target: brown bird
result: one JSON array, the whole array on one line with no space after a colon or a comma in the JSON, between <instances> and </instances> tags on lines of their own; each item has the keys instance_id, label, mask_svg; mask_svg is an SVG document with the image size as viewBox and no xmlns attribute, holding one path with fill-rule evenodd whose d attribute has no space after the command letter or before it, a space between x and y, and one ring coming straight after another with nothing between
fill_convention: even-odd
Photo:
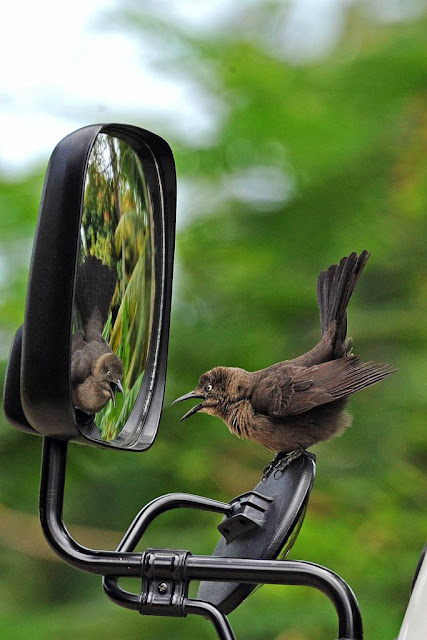
<instances>
[{"instance_id":1,"label":"brown bird","mask_svg":"<svg viewBox=\"0 0 427 640\"><path fill-rule=\"evenodd\" d=\"M298 358L281 362L255 372L249 372L241 368L218 366L202 375L195 390L180 397L175 402L196 398L203 400L186 413L181 421L200 411L221 418L227 425L230 431L240 438L249 438L280 454L296 451L298 456L314 444L341 434L351 424L351 416L344 410L350 395L381 380L396 370L389 364L370 362L361 362L357 356L352 354L352 339L346 337L347 327L346 309L361 272L370 256L369 251L362 251L358 257L355 252L343 258L338 265L333 265L319 275L317 286L317 297L321 323L322 337L314 348Z\"/></svg>"},{"instance_id":2,"label":"brown bird","mask_svg":"<svg viewBox=\"0 0 427 640\"><path fill-rule=\"evenodd\" d=\"M123 393L122 381L123 377L123 365L120 359L113 351L102 335L103 328L108 317L109 309L116 284L116 277L114 271L92 256L87 256L82 264L78 267L75 292L75 306L78 322L82 329L75 332L72 338L71 372L72 394L73 403L76 408L87 414L94 414L101 410L111 399L115 407L115 394L117 390Z\"/></svg>"}]
</instances>

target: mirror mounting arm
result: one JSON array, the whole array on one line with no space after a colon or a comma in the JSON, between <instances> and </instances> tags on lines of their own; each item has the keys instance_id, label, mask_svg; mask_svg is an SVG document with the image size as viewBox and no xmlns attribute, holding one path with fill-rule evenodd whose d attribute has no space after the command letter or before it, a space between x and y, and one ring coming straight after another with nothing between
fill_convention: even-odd
<instances>
[{"instance_id":1,"label":"mirror mounting arm","mask_svg":"<svg viewBox=\"0 0 427 640\"><path fill-rule=\"evenodd\" d=\"M231 513L232 505L200 497L183 494L170 494L154 500L141 510L127 531L116 551L102 551L89 549L77 543L68 532L62 519L67 450L67 442L50 438L44 438L40 495L40 518L44 533L53 550L69 564L81 570L104 576L104 588L108 596L119 605L132 609L140 609L141 596L129 593L119 588L116 579L121 576L146 577L143 565L148 553L156 561L156 553L165 553L164 549L150 549L141 554L132 552L151 521L163 512L175 507L187 507L225 513ZM339 618L339 637L348 640L362 640L363 634L361 617L357 601L351 589L341 577L328 569L313 563L298 561L251 560L247 559L198 556L185 552L184 573L186 582L198 580L299 585L312 586L323 592L332 601ZM234 636L226 617L215 607L203 601L184 598L183 615L191 613L208 618L213 624L220 640L233 640Z\"/></svg>"},{"instance_id":2,"label":"mirror mounting arm","mask_svg":"<svg viewBox=\"0 0 427 640\"><path fill-rule=\"evenodd\" d=\"M89 549L81 545L74 540L65 526L62 518L68 441L45 437L43 443L42 466L39 507L40 520L45 537L52 548L64 561L78 569L91 573L103 575L141 576L141 553L119 553L111 551L101 551Z\"/></svg>"},{"instance_id":3,"label":"mirror mounting arm","mask_svg":"<svg viewBox=\"0 0 427 640\"><path fill-rule=\"evenodd\" d=\"M207 498L185 494L170 494L154 500L143 508L136 517L126 533L116 552L102 551L89 549L76 542L69 533L62 519L68 442L45 437L43 443L42 466L39 508L41 524L45 536L51 547L64 561L80 570L104 576L104 590L115 603L130 609L140 609L140 596L122 590L117 583L117 576L142 576L144 559L148 553L120 552L120 547L132 546L134 548L149 525L155 517L172 508L192 508L230 514L232 509L231 505ZM201 616L210 621L214 627L220 640L236 640L226 616L210 603L188 598L184 598L182 615L192 614ZM107 587L111 580L111 594Z\"/></svg>"},{"instance_id":4,"label":"mirror mounting arm","mask_svg":"<svg viewBox=\"0 0 427 640\"><path fill-rule=\"evenodd\" d=\"M185 493L173 493L156 498L141 509L128 529L118 546L115 552L133 551L152 521L161 514L172 509L183 508L210 511L230 516L234 508L232 504L222 502L208 498ZM115 603L126 608L138 609L140 598L134 594L123 589L118 584L118 576L104 576L103 585L106 595Z\"/></svg>"},{"instance_id":5,"label":"mirror mounting arm","mask_svg":"<svg viewBox=\"0 0 427 640\"><path fill-rule=\"evenodd\" d=\"M363 640L363 628L359 607L353 592L344 580L331 570L313 563L301 561L275 561L197 556L188 552L169 549L147 549L143 555L143 588L140 595L125 591L118 586L117 579L111 576L105 577L103 583L105 592L112 601L123 607L136 610L145 615L185 616L191 613L201 615L212 622L220 640L234 640L235 636L224 613L216 607L202 600L187 599L188 585L191 580L213 580L238 581L250 583L310 586L319 590L329 598L336 610L339 622L339 637L343 640ZM130 550L134 547L122 542L119 548ZM181 572L177 577L177 566Z\"/></svg>"},{"instance_id":6,"label":"mirror mounting arm","mask_svg":"<svg viewBox=\"0 0 427 640\"><path fill-rule=\"evenodd\" d=\"M292 560L279 561L275 560L250 560L242 558L229 558L211 557L190 555L186 563L186 571L187 579L192 580L196 579L211 580L237 581L246 583L307 586L316 588L327 596L333 604L337 614L339 623L339 633L338 637L342 640L363 640L363 628L360 610L355 596L351 588L339 575L327 568L311 562Z\"/></svg>"},{"instance_id":7,"label":"mirror mounting arm","mask_svg":"<svg viewBox=\"0 0 427 640\"><path fill-rule=\"evenodd\" d=\"M339 638L346 640L363 640L363 625L357 599L348 584L337 574L325 567L313 563L301 561L283 561L197 556L187 552L175 552L185 554L183 561L185 582L188 583L192 580L221 580L233 582L310 586L319 590L327 596L335 607L339 623ZM149 525L157 516L172 508L192 508L220 512L230 516L235 508L233 502L229 504L197 496L176 493L159 497L147 505L140 511L117 547L118 552L133 551ZM221 640L234 640L234 635L227 618L218 608L202 600L185 598L183 602L183 616L191 613L205 617L212 622ZM126 591L119 586L117 576L104 576L103 585L105 593L114 603L126 608L141 611L141 595ZM164 553L173 553L175 550L147 549L144 553L144 558L149 558L153 565L158 559L163 568L162 557ZM148 560L143 560L144 567Z\"/></svg>"},{"instance_id":8,"label":"mirror mounting arm","mask_svg":"<svg viewBox=\"0 0 427 640\"><path fill-rule=\"evenodd\" d=\"M80 570L105 576L141 576L141 553L132 553L134 549L151 522L160 514L174 508L191 508L230 515L232 508L230 504L204 497L180 493L170 494L157 498L142 508L128 529L116 551L103 551L86 548L74 540L62 520L68 441L45 437L43 445L43 450L39 510L41 523L44 534L51 547L64 561ZM127 551L125 547L132 548L132 552Z\"/></svg>"}]
</instances>

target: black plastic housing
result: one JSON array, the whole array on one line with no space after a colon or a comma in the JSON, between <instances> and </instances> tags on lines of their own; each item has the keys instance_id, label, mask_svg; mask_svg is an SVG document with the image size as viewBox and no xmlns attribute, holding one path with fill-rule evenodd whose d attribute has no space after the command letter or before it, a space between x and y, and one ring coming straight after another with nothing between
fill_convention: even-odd
<instances>
[{"instance_id":1,"label":"black plastic housing","mask_svg":"<svg viewBox=\"0 0 427 640\"><path fill-rule=\"evenodd\" d=\"M231 516L227 516L217 528L223 534L212 554L215 557L230 559L235 558L258 559L269 560L278 558L282 553L287 554L292 546L302 524L306 508L315 477L315 464L312 458L302 455L290 463L284 471L274 470L257 484L253 491L235 499L230 503L236 506ZM226 614L232 612L255 588L256 584L246 584L237 582L209 582L201 581L197 597L213 604ZM260 526L251 527L246 525L240 528L240 535L227 535L232 532L233 517L240 518L244 513ZM248 510L248 503L256 507ZM252 500L248 501L248 496L252 496Z\"/></svg>"},{"instance_id":2,"label":"black plastic housing","mask_svg":"<svg viewBox=\"0 0 427 640\"><path fill-rule=\"evenodd\" d=\"M167 361L175 232L176 179L173 155L167 143L157 135L135 126L118 124L97 124L82 128L65 137L53 151L46 174L32 255L23 328L17 332L12 347L5 381L4 408L7 419L16 428L41 435L110 448L145 450L152 444L157 432L163 401ZM132 412L117 438L109 442L103 442L93 420L84 425L78 423L72 402L70 372L72 324L72 314L83 202L88 161L95 139L101 133L119 138L132 147L141 162L152 200L154 224L155 301L150 346L144 378Z\"/></svg>"}]
</instances>

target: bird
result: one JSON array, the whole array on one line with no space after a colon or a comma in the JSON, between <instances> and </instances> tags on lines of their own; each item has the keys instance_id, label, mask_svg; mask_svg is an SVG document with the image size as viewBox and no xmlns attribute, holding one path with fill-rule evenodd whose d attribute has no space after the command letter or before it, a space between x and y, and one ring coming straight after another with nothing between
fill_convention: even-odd
<instances>
[{"instance_id":1,"label":"bird","mask_svg":"<svg viewBox=\"0 0 427 640\"><path fill-rule=\"evenodd\" d=\"M255 372L236 367L216 366L201 376L194 390L176 399L174 403L197 398L202 401L188 411L180 420L184 420L199 412L220 417L233 435L254 441L275 452L276 456L265 471L281 461L283 467L300 454L315 455L306 451L311 446L339 435L350 426L352 418L345 408L350 395L378 382L396 371L390 364L369 361L364 363L352 352L352 339L347 337L347 306L361 273L371 254L364 249L358 256L355 251L320 273L317 283L317 297L322 335L316 346L306 353L293 359L282 361Z\"/></svg>"},{"instance_id":2,"label":"bird","mask_svg":"<svg viewBox=\"0 0 427 640\"><path fill-rule=\"evenodd\" d=\"M72 336L71 353L71 374L72 400L75 408L89 415L95 414L103 409L110 400L116 406L116 391L123 393L123 364L118 355L114 353L102 334L116 285L115 271L90 254L78 267L76 276L75 297L75 308L81 329L76 330Z\"/></svg>"}]
</instances>

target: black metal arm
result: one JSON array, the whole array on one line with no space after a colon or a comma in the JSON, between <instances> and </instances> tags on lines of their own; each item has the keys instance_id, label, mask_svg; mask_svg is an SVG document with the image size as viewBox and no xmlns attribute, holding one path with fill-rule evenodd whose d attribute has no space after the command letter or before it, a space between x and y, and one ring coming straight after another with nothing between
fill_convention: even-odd
<instances>
[{"instance_id":1,"label":"black metal arm","mask_svg":"<svg viewBox=\"0 0 427 640\"><path fill-rule=\"evenodd\" d=\"M80 545L71 537L62 520L67 448L67 442L45 438L43 452L42 474L40 496L40 517L44 533L52 548L68 563L81 570L105 576L104 588L108 596L119 605L143 611L141 596L124 591L117 585L117 576L140 576L146 585L152 581L160 595L165 588L163 583L155 583L156 576L165 576L176 586L185 582L179 607L167 615L186 615L190 613L204 616L212 622L221 640L233 640L234 636L227 619L217 608L206 602L187 598L187 585L192 580L225 581L235 582L306 585L317 588L327 595L334 605L339 619L339 638L344 640L362 640L363 636L361 616L355 596L343 579L328 569L309 562L232 559L223 559L219 557L194 556L189 553L170 550L170 554L182 559L178 578L172 557L170 571L164 562L166 550L149 549L142 553L133 553L134 548L153 519L170 508L187 507L225 513L230 512L230 505L205 498L183 494L170 494L154 500L141 510L128 529L116 551L103 551L89 549ZM168 588L168 579L165 584Z\"/></svg>"},{"instance_id":2,"label":"black metal arm","mask_svg":"<svg viewBox=\"0 0 427 640\"><path fill-rule=\"evenodd\" d=\"M142 509L131 524L119 546L121 550L111 551L103 551L86 548L75 541L68 531L62 519L67 453L67 442L49 438L44 438L39 508L40 518L44 534L52 549L72 566L84 571L104 576L141 576L141 553L132 553L127 550L133 550L146 529L155 517L172 508L184 507L229 514L231 508L229 504L203 497L186 494L169 494L154 500Z\"/></svg>"},{"instance_id":3,"label":"black metal arm","mask_svg":"<svg viewBox=\"0 0 427 640\"><path fill-rule=\"evenodd\" d=\"M61 558L74 567L84 571L101 575L118 575L141 576L141 554L127 553L119 553L112 551L102 551L89 549L79 544L71 537L62 520L67 450L67 442L45 437L43 447L41 480L39 506L40 520L45 537L52 548Z\"/></svg>"}]
</instances>

